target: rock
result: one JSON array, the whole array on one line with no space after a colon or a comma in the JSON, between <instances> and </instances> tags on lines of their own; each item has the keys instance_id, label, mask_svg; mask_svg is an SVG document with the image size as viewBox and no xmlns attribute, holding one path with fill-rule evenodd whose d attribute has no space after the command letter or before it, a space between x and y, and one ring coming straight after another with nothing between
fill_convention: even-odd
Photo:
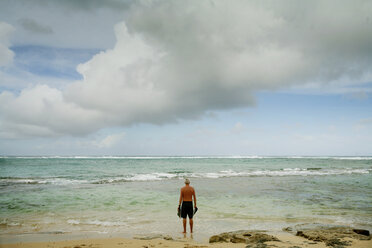
<instances>
[{"instance_id":1,"label":"rock","mask_svg":"<svg viewBox=\"0 0 372 248\"><path fill-rule=\"evenodd\" d=\"M266 234L262 233L258 233L254 234L250 237L248 237L248 241L250 242L257 243L262 243L270 241L280 241L279 239L271 235Z\"/></svg>"},{"instance_id":2,"label":"rock","mask_svg":"<svg viewBox=\"0 0 372 248\"><path fill-rule=\"evenodd\" d=\"M246 243L245 239L235 238L233 238L229 241L232 243Z\"/></svg>"},{"instance_id":3,"label":"rock","mask_svg":"<svg viewBox=\"0 0 372 248\"><path fill-rule=\"evenodd\" d=\"M370 234L369 230L359 229L353 229L353 233L354 232L358 234L366 236L370 236Z\"/></svg>"},{"instance_id":4,"label":"rock","mask_svg":"<svg viewBox=\"0 0 372 248\"><path fill-rule=\"evenodd\" d=\"M304 231L297 231L296 236L304 237L304 238L314 241L324 241L325 238L321 236L317 235L308 235L308 233L307 231L305 235Z\"/></svg>"},{"instance_id":5,"label":"rock","mask_svg":"<svg viewBox=\"0 0 372 248\"><path fill-rule=\"evenodd\" d=\"M282 230L288 232L292 232L293 230L293 228L291 227L285 227L287 228L283 228Z\"/></svg>"},{"instance_id":6,"label":"rock","mask_svg":"<svg viewBox=\"0 0 372 248\"><path fill-rule=\"evenodd\" d=\"M300 230L297 228L296 236L300 236L312 241L323 242L328 246L337 247L342 247L350 245L350 242L343 241L340 239L347 238L362 240L370 240L371 238L368 230L358 229L353 229L349 227L337 226L318 226L320 227L315 227L308 229L304 229Z\"/></svg>"},{"instance_id":7,"label":"rock","mask_svg":"<svg viewBox=\"0 0 372 248\"><path fill-rule=\"evenodd\" d=\"M171 236L167 235L162 237L164 238L162 239L167 240L173 240L173 238Z\"/></svg>"},{"instance_id":8,"label":"rock","mask_svg":"<svg viewBox=\"0 0 372 248\"><path fill-rule=\"evenodd\" d=\"M302 236L303 238L304 234L303 231L297 231L296 236Z\"/></svg>"},{"instance_id":9,"label":"rock","mask_svg":"<svg viewBox=\"0 0 372 248\"><path fill-rule=\"evenodd\" d=\"M263 243L258 243L260 244L249 244L245 247L248 248L267 248L268 246L267 245Z\"/></svg>"},{"instance_id":10,"label":"rock","mask_svg":"<svg viewBox=\"0 0 372 248\"><path fill-rule=\"evenodd\" d=\"M269 235L262 232L266 232L264 231L254 231L240 230L240 231L221 233L222 234L212 236L209 241L210 243L221 242L242 243L253 244L261 244L268 241L279 241L279 239L271 235Z\"/></svg>"},{"instance_id":11,"label":"rock","mask_svg":"<svg viewBox=\"0 0 372 248\"><path fill-rule=\"evenodd\" d=\"M325 241L325 243L327 246L338 247L342 247L350 245L350 242L344 241L340 241L342 240L336 238L334 239L330 239Z\"/></svg>"},{"instance_id":12,"label":"rock","mask_svg":"<svg viewBox=\"0 0 372 248\"><path fill-rule=\"evenodd\" d=\"M245 236L241 235L233 235L233 236L230 240L230 242L235 243L246 243L246 239Z\"/></svg>"},{"instance_id":13,"label":"rock","mask_svg":"<svg viewBox=\"0 0 372 248\"><path fill-rule=\"evenodd\" d=\"M223 237L219 235L215 235L211 237L210 236L209 243L222 242L229 242L228 240Z\"/></svg>"}]
</instances>

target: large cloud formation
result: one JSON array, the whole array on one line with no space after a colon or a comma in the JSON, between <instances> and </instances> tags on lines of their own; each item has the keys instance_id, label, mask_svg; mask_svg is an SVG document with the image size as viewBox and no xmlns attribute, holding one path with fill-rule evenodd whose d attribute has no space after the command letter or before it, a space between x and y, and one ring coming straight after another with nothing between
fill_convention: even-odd
<instances>
[{"instance_id":1,"label":"large cloud formation","mask_svg":"<svg viewBox=\"0 0 372 248\"><path fill-rule=\"evenodd\" d=\"M2 22L0 22L0 66L6 66L12 63L14 55L14 54L9 48L10 43L9 39L10 35L14 30L14 28L10 25L6 23Z\"/></svg>"},{"instance_id":2,"label":"large cloud formation","mask_svg":"<svg viewBox=\"0 0 372 248\"><path fill-rule=\"evenodd\" d=\"M155 1L135 3L127 13L124 22L117 24L115 28L117 43L112 49L99 53L86 63L79 65L77 69L83 76L83 80L73 82L61 91L42 84L24 90L18 95L4 91L0 96L1 134L42 135L86 134L108 126L121 126L143 123L161 124L187 118L197 118L207 111L249 106L254 101L252 94L258 90L271 90L296 85L311 83L325 84L339 80L361 83L372 80L372 3L368 1L324 1L296 2L238 1Z\"/></svg>"}]
</instances>

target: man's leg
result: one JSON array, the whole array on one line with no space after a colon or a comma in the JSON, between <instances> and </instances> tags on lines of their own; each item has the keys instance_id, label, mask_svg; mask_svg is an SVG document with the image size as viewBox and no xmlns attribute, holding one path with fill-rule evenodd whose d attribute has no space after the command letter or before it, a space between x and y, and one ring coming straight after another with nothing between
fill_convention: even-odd
<instances>
[{"instance_id":1,"label":"man's leg","mask_svg":"<svg viewBox=\"0 0 372 248\"><path fill-rule=\"evenodd\" d=\"M193 233L193 219L191 219L193 218L189 219L190 227L190 232Z\"/></svg>"},{"instance_id":2,"label":"man's leg","mask_svg":"<svg viewBox=\"0 0 372 248\"><path fill-rule=\"evenodd\" d=\"M186 218L183 218L183 229L184 229L183 233L186 233Z\"/></svg>"}]
</instances>

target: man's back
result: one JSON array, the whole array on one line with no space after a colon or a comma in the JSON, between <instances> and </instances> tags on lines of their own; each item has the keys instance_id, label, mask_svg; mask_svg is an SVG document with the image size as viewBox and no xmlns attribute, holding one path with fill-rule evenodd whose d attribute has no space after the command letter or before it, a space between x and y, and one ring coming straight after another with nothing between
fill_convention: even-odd
<instances>
[{"instance_id":1,"label":"man's back","mask_svg":"<svg viewBox=\"0 0 372 248\"><path fill-rule=\"evenodd\" d=\"M195 200L195 192L193 187L191 186L185 185L187 186L182 187L181 190L181 194L184 202L185 201L192 201L192 199L193 195Z\"/></svg>"},{"instance_id":2,"label":"man's back","mask_svg":"<svg viewBox=\"0 0 372 248\"><path fill-rule=\"evenodd\" d=\"M181 188L178 210L179 212L182 203L181 216L183 219L183 229L184 229L183 233L186 233L186 222L187 216L189 217L190 227L191 234L193 231L193 220L194 210L192 204L193 203L194 203L195 211L197 210L196 203L196 197L194 188L189 185L190 184L190 180L186 178L185 181L185 186Z\"/></svg>"}]
</instances>

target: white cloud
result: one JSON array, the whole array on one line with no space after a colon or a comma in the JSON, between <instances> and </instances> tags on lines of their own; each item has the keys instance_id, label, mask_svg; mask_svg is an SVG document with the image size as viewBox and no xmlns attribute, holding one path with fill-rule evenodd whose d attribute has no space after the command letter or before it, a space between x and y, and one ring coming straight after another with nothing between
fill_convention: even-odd
<instances>
[{"instance_id":1,"label":"white cloud","mask_svg":"<svg viewBox=\"0 0 372 248\"><path fill-rule=\"evenodd\" d=\"M24 89L19 96L4 92L0 95L2 128L22 126L15 131L27 134L42 135L49 132L53 134L85 134L109 126L125 126L141 123L160 124L198 117L209 111L233 108L252 105L254 91L266 89L271 90L296 85L302 85L313 82L323 84L340 79L352 81L371 80L372 48L372 33L369 18L372 3L361 1L313 2L284 2L279 5L275 2L229 1L150 1L138 2L126 14L125 21L115 26L117 42L113 48L95 55L89 62L79 65L77 69L85 79L72 83L62 91L46 86ZM23 130L23 125L31 125L48 130L40 133L30 129Z\"/></svg>"},{"instance_id":2,"label":"white cloud","mask_svg":"<svg viewBox=\"0 0 372 248\"><path fill-rule=\"evenodd\" d=\"M102 121L102 114L96 111L92 110L83 109L74 103L65 100L61 91L44 85L37 85L35 87L24 89L19 96L14 96L13 94L6 91L0 94L0 111L1 115L0 124L1 134L8 133L8 136L52 136L66 134L78 135L90 133L98 129L101 126L96 126L96 123L101 125Z\"/></svg>"},{"instance_id":3,"label":"white cloud","mask_svg":"<svg viewBox=\"0 0 372 248\"><path fill-rule=\"evenodd\" d=\"M10 36L14 29L12 26L4 22L0 22L0 66L6 66L11 64L13 60L14 54L9 48L10 44Z\"/></svg>"}]
</instances>

